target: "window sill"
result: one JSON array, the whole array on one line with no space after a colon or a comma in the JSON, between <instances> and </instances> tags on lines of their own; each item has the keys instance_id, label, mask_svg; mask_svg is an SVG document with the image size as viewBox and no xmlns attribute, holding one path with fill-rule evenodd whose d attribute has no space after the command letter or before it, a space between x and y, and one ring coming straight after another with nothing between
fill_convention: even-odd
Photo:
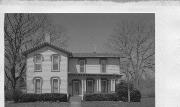
<instances>
[{"instance_id":1,"label":"window sill","mask_svg":"<svg viewBox=\"0 0 180 107\"><path fill-rule=\"evenodd\" d=\"M51 72L60 72L60 70L51 70Z\"/></svg>"},{"instance_id":2,"label":"window sill","mask_svg":"<svg viewBox=\"0 0 180 107\"><path fill-rule=\"evenodd\" d=\"M34 70L34 72L42 72L42 70Z\"/></svg>"}]
</instances>

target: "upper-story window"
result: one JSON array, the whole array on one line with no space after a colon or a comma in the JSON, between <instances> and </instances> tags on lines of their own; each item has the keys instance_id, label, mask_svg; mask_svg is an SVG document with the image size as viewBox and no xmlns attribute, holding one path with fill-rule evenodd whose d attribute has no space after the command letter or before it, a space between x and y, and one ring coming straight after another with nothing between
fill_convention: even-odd
<instances>
[{"instance_id":1,"label":"upper-story window","mask_svg":"<svg viewBox=\"0 0 180 107\"><path fill-rule=\"evenodd\" d=\"M106 59L101 59L100 64L101 62L101 72L104 73L106 72Z\"/></svg>"},{"instance_id":2,"label":"upper-story window","mask_svg":"<svg viewBox=\"0 0 180 107\"><path fill-rule=\"evenodd\" d=\"M79 59L80 68L80 72L85 72L85 61L86 60L82 59L80 61Z\"/></svg>"},{"instance_id":3,"label":"upper-story window","mask_svg":"<svg viewBox=\"0 0 180 107\"><path fill-rule=\"evenodd\" d=\"M38 55L35 55L34 58L34 66L35 64L34 70L37 71L42 71L42 57L39 53Z\"/></svg>"},{"instance_id":4,"label":"upper-story window","mask_svg":"<svg viewBox=\"0 0 180 107\"><path fill-rule=\"evenodd\" d=\"M52 55L52 71L59 71L60 69L60 63L59 65L60 61L60 56L58 55Z\"/></svg>"}]
</instances>

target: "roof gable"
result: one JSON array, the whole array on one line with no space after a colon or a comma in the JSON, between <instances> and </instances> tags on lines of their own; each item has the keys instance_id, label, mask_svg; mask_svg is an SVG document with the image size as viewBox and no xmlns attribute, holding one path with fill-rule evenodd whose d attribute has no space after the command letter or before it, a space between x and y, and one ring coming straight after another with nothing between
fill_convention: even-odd
<instances>
[{"instance_id":1,"label":"roof gable","mask_svg":"<svg viewBox=\"0 0 180 107\"><path fill-rule=\"evenodd\" d=\"M48 46L54 49L65 53L69 55L71 55L71 52L70 52L63 48L58 47L50 43L45 42L43 43L42 43L25 51L22 53L25 55L29 54L44 47Z\"/></svg>"}]
</instances>

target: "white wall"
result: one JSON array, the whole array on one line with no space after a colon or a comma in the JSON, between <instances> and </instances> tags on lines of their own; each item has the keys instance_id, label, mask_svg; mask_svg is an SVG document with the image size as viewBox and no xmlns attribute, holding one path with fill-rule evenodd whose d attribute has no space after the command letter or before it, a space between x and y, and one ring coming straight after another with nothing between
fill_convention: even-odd
<instances>
[{"instance_id":1,"label":"white wall","mask_svg":"<svg viewBox=\"0 0 180 107\"><path fill-rule=\"evenodd\" d=\"M53 49L49 47L45 47L28 55L27 58L27 69L26 73L27 85L27 93L34 93L35 90L34 89L33 78L36 77L41 77L43 78L42 93L51 93L51 89L50 78L53 77L60 77L61 81L60 89L60 93L67 93L67 80L68 62L68 58L66 54ZM54 54L59 54L61 58L60 65L60 72L51 72L51 55ZM42 72L34 72L34 65L33 58L35 54L40 54L44 57L44 61L42 63Z\"/></svg>"}]
</instances>

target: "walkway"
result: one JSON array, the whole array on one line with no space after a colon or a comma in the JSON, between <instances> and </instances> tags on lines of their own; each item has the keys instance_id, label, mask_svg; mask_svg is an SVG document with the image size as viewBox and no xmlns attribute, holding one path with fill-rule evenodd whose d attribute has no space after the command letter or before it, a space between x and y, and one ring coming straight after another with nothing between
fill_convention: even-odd
<instances>
[{"instance_id":1,"label":"walkway","mask_svg":"<svg viewBox=\"0 0 180 107\"><path fill-rule=\"evenodd\" d=\"M70 97L70 107L81 107L81 97L79 96L74 96Z\"/></svg>"}]
</instances>

